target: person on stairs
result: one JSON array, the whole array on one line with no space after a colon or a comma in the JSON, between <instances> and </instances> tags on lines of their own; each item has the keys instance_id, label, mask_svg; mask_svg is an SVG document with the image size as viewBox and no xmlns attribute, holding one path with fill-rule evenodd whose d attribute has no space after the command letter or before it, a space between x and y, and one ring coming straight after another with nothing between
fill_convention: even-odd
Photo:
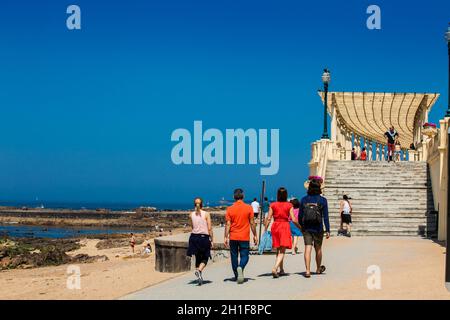
<instances>
[{"instance_id":1,"label":"person on stairs","mask_svg":"<svg viewBox=\"0 0 450 320\"><path fill-rule=\"evenodd\" d=\"M395 127L391 126L388 131L386 131L384 135L387 139L388 151L388 162L393 161L393 156L395 149L395 141L399 136L397 132L394 128Z\"/></svg>"},{"instance_id":2,"label":"person on stairs","mask_svg":"<svg viewBox=\"0 0 450 320\"><path fill-rule=\"evenodd\" d=\"M352 206L349 200L352 199L347 196L348 195L343 195L343 199L340 202L340 212L342 224L342 235L344 235L351 238L352 217L351 216L352 210Z\"/></svg>"}]
</instances>

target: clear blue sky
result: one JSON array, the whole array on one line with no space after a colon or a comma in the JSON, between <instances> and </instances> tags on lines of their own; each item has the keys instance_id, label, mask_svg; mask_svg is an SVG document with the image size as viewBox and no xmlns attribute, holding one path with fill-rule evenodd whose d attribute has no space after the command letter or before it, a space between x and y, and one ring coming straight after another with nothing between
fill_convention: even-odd
<instances>
[{"instance_id":1,"label":"clear blue sky","mask_svg":"<svg viewBox=\"0 0 450 320\"><path fill-rule=\"evenodd\" d=\"M267 177L269 196L282 184L294 195L304 194L303 183L307 176L311 142L320 137L322 130L322 106L316 90L321 87L321 71L326 65L332 72L331 90L359 91L438 92L442 94L430 116L435 123L445 112L447 101L447 50L444 36L450 17L450 1L312 1L184 0L70 1L37 1L7 0L0 3L0 200L32 200L36 197L50 201L115 201L186 202L199 195L210 201L231 196L233 188L241 186L251 198L259 193L261 178L258 165L228 166L175 166L171 161L171 132L177 128L192 128L193 120L202 120L205 128L280 128L280 169L278 175ZM66 7L71 4L80 5L82 13L82 30L70 31L66 28ZM380 5L382 13L382 30L366 29L366 8L371 4Z\"/></svg>"}]
</instances>

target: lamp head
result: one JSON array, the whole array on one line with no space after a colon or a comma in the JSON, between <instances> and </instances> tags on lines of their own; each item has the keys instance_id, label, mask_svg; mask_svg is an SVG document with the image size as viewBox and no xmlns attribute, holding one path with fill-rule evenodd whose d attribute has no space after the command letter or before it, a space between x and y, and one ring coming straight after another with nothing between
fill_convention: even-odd
<instances>
[{"instance_id":1,"label":"lamp head","mask_svg":"<svg viewBox=\"0 0 450 320\"><path fill-rule=\"evenodd\" d=\"M329 83L331 79L329 70L326 68L325 68L323 73L322 76L322 81L324 84L328 84Z\"/></svg>"}]
</instances>

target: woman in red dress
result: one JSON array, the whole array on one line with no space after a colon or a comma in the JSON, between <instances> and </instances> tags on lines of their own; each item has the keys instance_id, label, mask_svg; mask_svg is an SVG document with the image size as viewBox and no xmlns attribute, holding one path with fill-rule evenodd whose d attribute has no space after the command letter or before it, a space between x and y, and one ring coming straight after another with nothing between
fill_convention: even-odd
<instances>
[{"instance_id":1,"label":"woman in red dress","mask_svg":"<svg viewBox=\"0 0 450 320\"><path fill-rule=\"evenodd\" d=\"M277 190L277 202L272 203L270 206L268 215L265 221L265 228L266 232L273 216L274 221L271 227L272 239L272 247L277 249L276 260L275 266L272 270L272 274L275 279L282 275L286 274L284 270L283 262L285 254L286 248L292 248L292 242L289 219L289 215L292 221L300 228L298 221L294 214L293 207L291 203L287 201L288 191L282 187Z\"/></svg>"}]
</instances>

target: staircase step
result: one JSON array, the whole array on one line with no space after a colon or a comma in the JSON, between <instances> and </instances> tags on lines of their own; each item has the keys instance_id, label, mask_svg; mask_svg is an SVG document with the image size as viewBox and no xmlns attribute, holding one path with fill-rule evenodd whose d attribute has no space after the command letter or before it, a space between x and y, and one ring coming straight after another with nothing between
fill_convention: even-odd
<instances>
[{"instance_id":1,"label":"staircase step","mask_svg":"<svg viewBox=\"0 0 450 320\"><path fill-rule=\"evenodd\" d=\"M353 223L352 234L365 236L380 235L408 235L415 236L435 233L437 225L436 216L428 213L434 210L434 205L431 188L431 182L426 162L409 162L389 163L382 161L328 161L325 184L324 195L328 200L330 223L332 230L337 230L340 224L339 206L343 194L348 194L351 198L353 208L352 217Z\"/></svg>"}]
</instances>

